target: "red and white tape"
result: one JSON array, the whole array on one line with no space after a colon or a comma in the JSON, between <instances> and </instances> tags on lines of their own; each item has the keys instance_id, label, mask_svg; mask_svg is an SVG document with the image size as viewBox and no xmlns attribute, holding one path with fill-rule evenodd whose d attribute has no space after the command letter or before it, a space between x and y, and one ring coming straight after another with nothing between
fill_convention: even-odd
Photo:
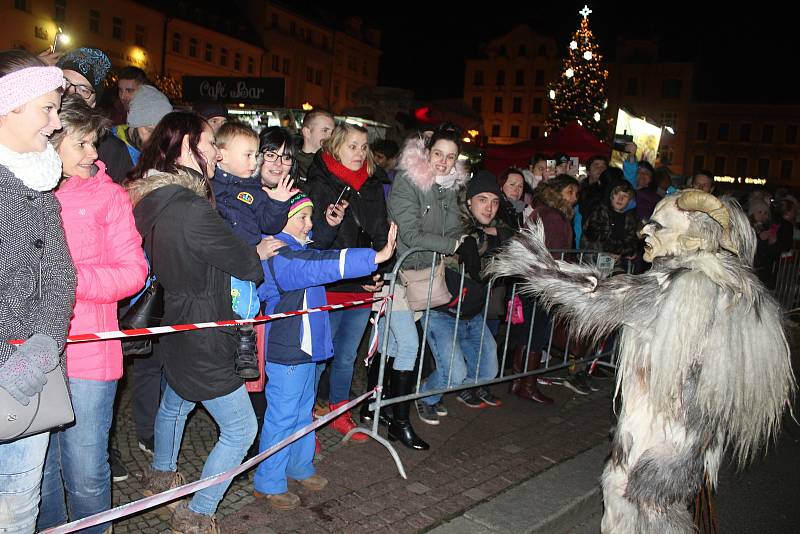
<instances>
[{"instance_id":1,"label":"red and white tape","mask_svg":"<svg viewBox=\"0 0 800 534\"><path fill-rule=\"evenodd\" d=\"M380 391L380 386L368 391L328 414L315 420L310 424L300 429L276 444L235 468L149 497L121 505L115 508L63 525L43 531L42 534L66 534L125 517L159 505L185 496L230 479L242 473L308 433L322 426L360 403Z\"/></svg>"},{"instance_id":2,"label":"red and white tape","mask_svg":"<svg viewBox=\"0 0 800 534\"><path fill-rule=\"evenodd\" d=\"M110 331L73 335L67 337L67 343L75 343L128 338L212 328L260 323L289 317L334 310L367 304L386 300L393 297L387 296L354 301L338 304L328 305L302 310L291 311L255 317L251 319L243 319L154 327L138 329ZM8 343L16 345L22 344L26 340L9 340Z\"/></svg>"}]
</instances>

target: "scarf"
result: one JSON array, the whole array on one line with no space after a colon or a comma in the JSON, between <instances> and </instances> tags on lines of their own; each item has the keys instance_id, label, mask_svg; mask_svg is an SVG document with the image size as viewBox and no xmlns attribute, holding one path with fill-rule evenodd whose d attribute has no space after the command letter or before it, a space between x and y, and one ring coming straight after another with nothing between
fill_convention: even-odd
<instances>
[{"instance_id":1,"label":"scarf","mask_svg":"<svg viewBox=\"0 0 800 534\"><path fill-rule=\"evenodd\" d=\"M329 171L345 183L357 191L359 191L368 178L367 165L366 161L358 171L353 171L343 165L327 152L323 150L322 155L322 160Z\"/></svg>"},{"instance_id":2,"label":"scarf","mask_svg":"<svg viewBox=\"0 0 800 534\"><path fill-rule=\"evenodd\" d=\"M29 188L41 192L47 192L56 187L62 176L62 161L49 141L45 150L41 152L18 153L0 144L0 163L6 167Z\"/></svg>"}]
</instances>

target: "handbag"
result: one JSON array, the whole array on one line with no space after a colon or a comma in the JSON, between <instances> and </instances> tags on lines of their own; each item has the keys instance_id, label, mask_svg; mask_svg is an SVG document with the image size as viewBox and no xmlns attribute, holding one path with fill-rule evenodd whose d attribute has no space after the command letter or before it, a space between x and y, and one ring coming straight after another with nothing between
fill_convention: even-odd
<instances>
[{"instance_id":1,"label":"handbag","mask_svg":"<svg viewBox=\"0 0 800 534\"><path fill-rule=\"evenodd\" d=\"M514 325L522 324L525 322L523 308L521 299L518 295L514 295L514 298L508 302L508 306L507 321Z\"/></svg>"},{"instance_id":2,"label":"handbag","mask_svg":"<svg viewBox=\"0 0 800 534\"><path fill-rule=\"evenodd\" d=\"M119 320L119 326L120 330L138 329L156 326L160 326L164 315L164 299L163 288L158 282L156 276L152 271L152 260L151 263L151 271L145 288L139 297ZM123 354L131 356L148 355L152 353L152 336L129 339L122 342ZM155 221L150 232L152 245L152 234L155 225ZM152 246L150 257L152 258Z\"/></svg>"},{"instance_id":3,"label":"handbag","mask_svg":"<svg viewBox=\"0 0 800 534\"><path fill-rule=\"evenodd\" d=\"M4 390L0 387L0 442L8 442L50 430L74 422L73 408L62 370L60 365L45 375L47 380L41 392L33 396L27 406L21 404Z\"/></svg>"},{"instance_id":4,"label":"handbag","mask_svg":"<svg viewBox=\"0 0 800 534\"><path fill-rule=\"evenodd\" d=\"M426 309L428 304L428 289L431 288L431 296L430 307L434 308L451 302L452 296L448 290L445 278L445 265L441 261L434 269L432 282L431 278L431 268L418 269L414 270L408 269L399 271L400 280L406 291L406 298L410 311L422 311Z\"/></svg>"}]
</instances>

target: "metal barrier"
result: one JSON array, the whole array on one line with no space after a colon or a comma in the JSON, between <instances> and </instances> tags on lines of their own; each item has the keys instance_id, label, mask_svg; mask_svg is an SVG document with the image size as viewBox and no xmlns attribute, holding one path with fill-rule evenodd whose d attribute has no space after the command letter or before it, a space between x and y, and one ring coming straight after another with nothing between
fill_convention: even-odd
<instances>
[{"instance_id":1,"label":"metal barrier","mask_svg":"<svg viewBox=\"0 0 800 534\"><path fill-rule=\"evenodd\" d=\"M387 448L395 461L399 472L405 479L405 472L399 457L391 444L378 434L381 410L398 403L417 400L426 397L505 382L522 378L547 374L575 365L598 361L605 357L613 357L616 346L616 340L608 347L595 348L589 353L579 354L570 359L571 328L567 328L566 339L559 362L553 356L556 321L551 321L547 344L548 358L540 368L528 371L531 345L535 326L536 304L525 313L531 313L524 353L524 362L520 372L506 373L506 365L512 326L509 315L505 313L506 326L502 343L502 354L484 354L485 338L487 330L487 314L494 286L499 281L494 277L488 283L482 315L481 333L474 370L474 380L452 383L453 366L458 341L462 299L458 299L454 321L452 348L449 357L449 371L445 387L421 391L423 367L422 363L428 338L431 314L431 300L434 276L439 254L415 248L406 252L398 259L392 272L383 277L390 283L389 294L394 296L400 269L413 254L432 254L431 268L426 309L422 313L422 334L419 339L418 368L414 393L387 398L378 392L370 403L374 411L371 428L357 427L351 430L342 441L346 442L354 433L364 433L375 439ZM554 257L567 262L598 265L603 275L610 276L614 261L608 255L586 250L550 250ZM388 358L393 357L388 350L390 324L395 303L391 299L386 303L377 384L383 384ZM479 379L482 357L498 358L499 377ZM463 295L465 272L462 264L460 270L459 295ZM511 284L510 300L513 301L518 292L519 281ZM632 272L633 264L628 262L626 273ZM604 362L608 367L615 367L614 361ZM435 355L435 360L440 361L443 355ZM497 349L501 345L498 338Z\"/></svg>"},{"instance_id":2,"label":"metal barrier","mask_svg":"<svg viewBox=\"0 0 800 534\"><path fill-rule=\"evenodd\" d=\"M800 305L800 284L798 284L800 276L800 250L795 249L792 252L783 254L777 264L776 283L774 291L774 295L785 311L790 312L795 311Z\"/></svg>"}]
</instances>

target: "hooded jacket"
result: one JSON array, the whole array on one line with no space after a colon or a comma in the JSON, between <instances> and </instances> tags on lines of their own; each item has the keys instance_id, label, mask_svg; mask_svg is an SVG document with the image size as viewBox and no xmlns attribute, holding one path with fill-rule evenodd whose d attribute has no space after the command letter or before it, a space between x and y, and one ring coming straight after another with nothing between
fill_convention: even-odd
<instances>
[{"instance_id":1,"label":"hooded jacket","mask_svg":"<svg viewBox=\"0 0 800 534\"><path fill-rule=\"evenodd\" d=\"M214 178L211 183L215 198L217 209L222 217L230 224L236 234L249 245L255 247L262 239L262 234L273 235L281 231L286 223L289 206L289 201L280 202L272 199L262 190L262 186L258 178L241 178L217 168Z\"/></svg>"},{"instance_id":2,"label":"hooded jacket","mask_svg":"<svg viewBox=\"0 0 800 534\"><path fill-rule=\"evenodd\" d=\"M316 153L308 172L306 190L314 205L312 219L315 238L314 248L322 250L328 249L363 248L370 247L378 251L386 245L389 226L382 184L374 175L369 177L359 190L351 189L348 200L349 204L342 222L337 228L331 228L326 221L325 214L327 207L335 202L347 184L329 170L322 158L322 149ZM369 279L360 279L341 282L329 285L326 290L334 292L364 292L362 285L374 283ZM334 234L336 239L330 239Z\"/></svg>"},{"instance_id":3,"label":"hooded jacket","mask_svg":"<svg viewBox=\"0 0 800 534\"><path fill-rule=\"evenodd\" d=\"M271 258L262 262L264 273L264 283L258 288L259 298L266 303L267 314L317 307L327 304L325 289L322 285L348 278L367 276L378 268L375 262L376 251L366 248L322 251L308 248L291 235L282 232L275 237L288 244ZM333 349L328 312L320 312L311 314L290 317L266 324L267 351L266 361L287 365L293 365L323 361L333 357Z\"/></svg>"},{"instance_id":4,"label":"hooded jacket","mask_svg":"<svg viewBox=\"0 0 800 534\"><path fill-rule=\"evenodd\" d=\"M263 279L261 264L255 250L237 237L208 201L205 181L197 172L186 170L179 170L175 173L155 173L133 182L129 186L137 228L143 236L145 249L152 263L152 269L164 290L164 325L204 322L234 319L230 287L230 276L258 283ZM154 354L163 358L167 382L184 399L197 402L229 394L244 383L234 372L234 354L238 343L234 328L214 328L171 334L159 337L153 348Z\"/></svg>"},{"instance_id":5,"label":"hooded jacket","mask_svg":"<svg viewBox=\"0 0 800 534\"><path fill-rule=\"evenodd\" d=\"M61 213L67 243L77 271L76 300L69 335L118 330L117 302L137 292L144 284L148 269L141 245L141 237L136 228L128 195L106 172L105 164L98 159L96 175L87 179L77 176L62 182L55 194L62 206ZM121 342L116 340L69 344L66 354L67 376L73 378L106 381L119 379L123 375Z\"/></svg>"},{"instance_id":6,"label":"hooded jacket","mask_svg":"<svg viewBox=\"0 0 800 534\"><path fill-rule=\"evenodd\" d=\"M435 173L428 160L422 139L414 138L406 142L400 156L398 166L400 170L394 180L388 203L389 217L398 225L397 259L413 247L448 255L453 254L458 247L462 233L458 200L458 189L466 182L468 175L456 164L447 178L453 182L448 188L438 184ZM432 257L430 253L413 254L401 265L405 269L423 269L431 266Z\"/></svg>"}]
</instances>

